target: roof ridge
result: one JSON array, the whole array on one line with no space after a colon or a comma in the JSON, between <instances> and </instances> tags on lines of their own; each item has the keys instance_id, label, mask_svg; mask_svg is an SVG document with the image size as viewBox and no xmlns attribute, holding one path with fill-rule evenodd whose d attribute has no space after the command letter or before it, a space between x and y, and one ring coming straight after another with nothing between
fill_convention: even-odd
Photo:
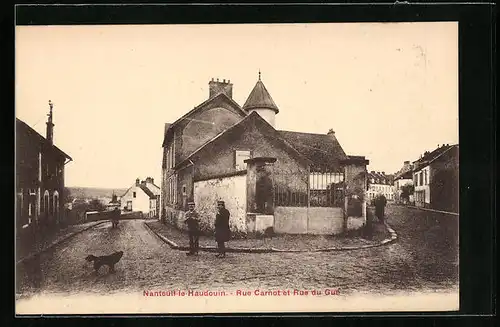
<instances>
[{"instance_id":1,"label":"roof ridge","mask_svg":"<svg viewBox=\"0 0 500 327\"><path fill-rule=\"evenodd\" d=\"M199 104L182 116L180 117L169 125L168 128L164 131L164 135L163 146L165 143L166 135L171 129L177 125L183 120L200 108L222 95L234 105L235 105L238 110L244 115L246 116L247 114L237 102L233 99L223 92L218 92L218 93Z\"/></svg>"},{"instance_id":2,"label":"roof ridge","mask_svg":"<svg viewBox=\"0 0 500 327\"><path fill-rule=\"evenodd\" d=\"M325 137L330 135L326 134L317 133L305 132L291 131L287 130L277 130L278 132L293 133L305 134L310 135L314 135L325 136Z\"/></svg>"}]
</instances>

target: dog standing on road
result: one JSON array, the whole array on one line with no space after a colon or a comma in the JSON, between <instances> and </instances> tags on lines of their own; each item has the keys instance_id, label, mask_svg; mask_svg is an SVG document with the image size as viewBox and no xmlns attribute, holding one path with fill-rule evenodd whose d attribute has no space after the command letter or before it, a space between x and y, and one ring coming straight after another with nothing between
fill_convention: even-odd
<instances>
[{"instance_id":1,"label":"dog standing on road","mask_svg":"<svg viewBox=\"0 0 500 327\"><path fill-rule=\"evenodd\" d=\"M97 274L100 268L105 265L109 267L109 273L114 273L115 271L114 265L121 259L124 253L123 251L118 251L106 256L99 256L89 255L84 259L89 262L93 262L93 264L96 274Z\"/></svg>"}]
</instances>

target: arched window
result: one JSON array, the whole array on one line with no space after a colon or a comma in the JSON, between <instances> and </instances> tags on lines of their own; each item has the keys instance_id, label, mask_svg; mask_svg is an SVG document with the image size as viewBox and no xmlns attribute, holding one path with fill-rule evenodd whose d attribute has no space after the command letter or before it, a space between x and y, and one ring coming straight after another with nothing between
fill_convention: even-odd
<instances>
[{"instance_id":1,"label":"arched window","mask_svg":"<svg viewBox=\"0 0 500 327\"><path fill-rule=\"evenodd\" d=\"M43 205L42 209L43 211L43 215L47 217L48 218L50 214L50 195L48 190L47 189L44 193L43 200Z\"/></svg>"},{"instance_id":2,"label":"arched window","mask_svg":"<svg viewBox=\"0 0 500 327\"><path fill-rule=\"evenodd\" d=\"M59 199L59 195L58 191L54 191L53 198L53 204L52 211L54 215L56 222L59 222L60 220L60 214L59 216L60 211Z\"/></svg>"}]
</instances>

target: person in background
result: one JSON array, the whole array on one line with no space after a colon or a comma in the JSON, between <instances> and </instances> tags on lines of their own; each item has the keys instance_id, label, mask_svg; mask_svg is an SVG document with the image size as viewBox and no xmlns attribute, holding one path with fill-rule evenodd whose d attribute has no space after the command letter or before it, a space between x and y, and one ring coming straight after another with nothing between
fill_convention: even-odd
<instances>
[{"instance_id":1,"label":"person in background","mask_svg":"<svg viewBox=\"0 0 500 327\"><path fill-rule=\"evenodd\" d=\"M217 204L218 210L216 215L215 224L215 237L217 244L218 252L217 257L221 258L225 257L225 242L229 241L230 237L230 232L229 221L230 215L229 211L225 207L224 201L218 201Z\"/></svg>"},{"instance_id":2,"label":"person in background","mask_svg":"<svg viewBox=\"0 0 500 327\"><path fill-rule=\"evenodd\" d=\"M380 194L375 200L375 211L376 215L379 220L379 221L384 222L385 220L385 207L387 203L387 201L386 197L382 194Z\"/></svg>"},{"instance_id":3,"label":"person in background","mask_svg":"<svg viewBox=\"0 0 500 327\"><path fill-rule=\"evenodd\" d=\"M189 239L189 243L190 251L185 255L198 255L199 247L199 236L200 232L199 225L199 216L195 209L195 202L188 202L188 210L185 214L186 220L183 222L187 224L188 230Z\"/></svg>"}]
</instances>

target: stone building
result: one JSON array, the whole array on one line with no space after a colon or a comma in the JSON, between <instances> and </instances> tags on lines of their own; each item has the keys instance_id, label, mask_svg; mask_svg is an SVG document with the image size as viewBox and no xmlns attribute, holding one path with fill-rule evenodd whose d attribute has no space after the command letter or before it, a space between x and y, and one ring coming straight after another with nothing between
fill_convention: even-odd
<instances>
[{"instance_id":1,"label":"stone building","mask_svg":"<svg viewBox=\"0 0 500 327\"><path fill-rule=\"evenodd\" d=\"M395 199L394 175L389 174L385 174L385 172L370 171L368 174L368 184L369 186L367 191L369 200L373 200L377 195L384 195L389 202Z\"/></svg>"},{"instance_id":2,"label":"stone building","mask_svg":"<svg viewBox=\"0 0 500 327\"><path fill-rule=\"evenodd\" d=\"M208 99L171 124L165 124L163 147L161 212L166 221L178 227L183 228L184 212L189 201L194 201L200 214L202 229L209 233L213 228L217 200L225 200L227 209L231 212L230 226L234 233L249 234L262 232L270 228L279 233L309 233L332 234L341 232L347 215L345 189L354 180L360 180L359 172L346 180L345 167L360 167L361 172L366 171L367 160L362 157L351 157L346 155L332 130L324 134L317 134L282 131L275 129L276 116L280 111L261 79L259 72L259 78L242 107L232 99L233 84L228 80L210 80L209 85L209 95ZM366 210L361 209L359 213L360 218ZM363 174L362 180L365 186L366 182Z\"/></svg>"},{"instance_id":3,"label":"stone building","mask_svg":"<svg viewBox=\"0 0 500 327\"><path fill-rule=\"evenodd\" d=\"M413 162L413 181L415 188L415 192L414 197L416 206L454 212L458 214L458 205L459 189L458 191L459 169L458 153L459 148L458 144L453 145L443 144L431 152L427 151L417 160Z\"/></svg>"},{"instance_id":4,"label":"stone building","mask_svg":"<svg viewBox=\"0 0 500 327\"><path fill-rule=\"evenodd\" d=\"M53 105L49 100L50 111L49 111L45 137L36 132L33 128L17 118L15 127L16 137L16 225L19 238L29 230L42 232L47 229L54 228L64 220L64 184L65 165L72 160L70 156L57 147L54 143Z\"/></svg>"},{"instance_id":5,"label":"stone building","mask_svg":"<svg viewBox=\"0 0 500 327\"><path fill-rule=\"evenodd\" d=\"M413 202L413 193L409 194L403 194L403 188L409 185L413 186L413 176L412 172L413 170L413 166L410 161L404 161L403 167L396 173L394 175L394 199L396 203L408 204Z\"/></svg>"}]
</instances>

